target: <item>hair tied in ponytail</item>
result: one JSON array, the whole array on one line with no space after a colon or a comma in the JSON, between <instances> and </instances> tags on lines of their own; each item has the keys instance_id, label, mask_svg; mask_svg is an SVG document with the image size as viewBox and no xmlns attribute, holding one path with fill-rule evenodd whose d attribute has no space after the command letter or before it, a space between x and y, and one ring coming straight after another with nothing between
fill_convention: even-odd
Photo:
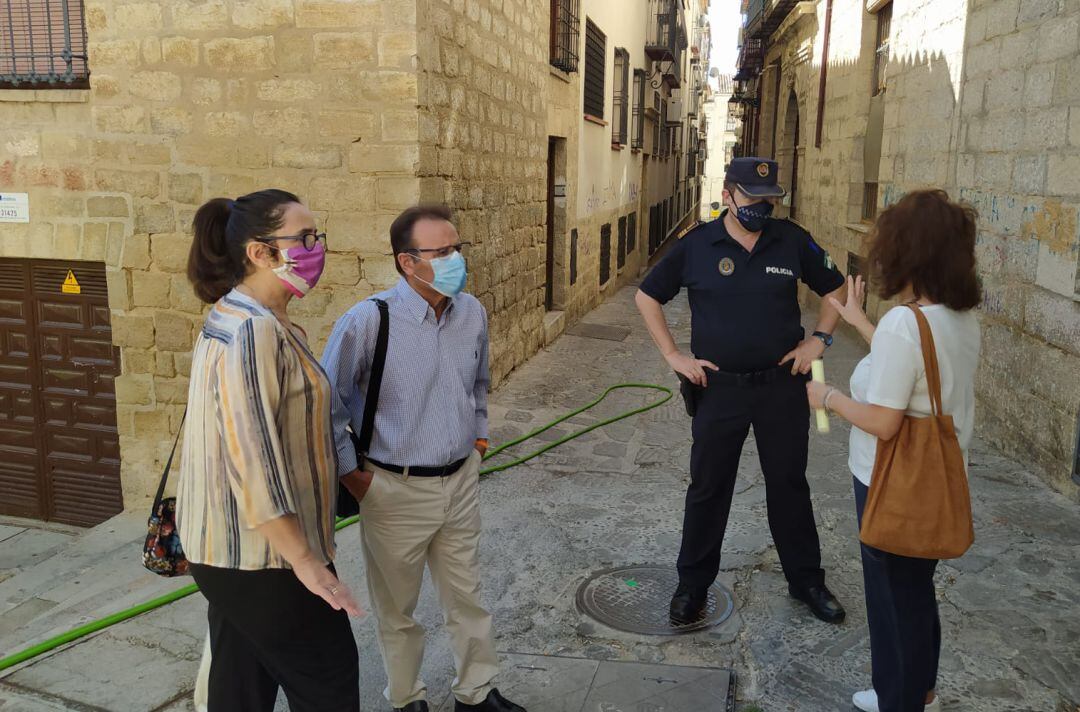
<instances>
[{"instance_id":1,"label":"hair tied in ponytail","mask_svg":"<svg viewBox=\"0 0 1080 712\"><path fill-rule=\"evenodd\" d=\"M188 261L188 276L198 297L204 302L214 303L225 295L246 276L249 266L245 252L247 242L262 235L269 235L281 227L284 208L287 204L300 202L297 196L282 190L268 189L245 195L238 199L216 198L207 202L196 211L193 222L194 237ZM244 200L244 211L236 210L238 200Z\"/></svg>"}]
</instances>

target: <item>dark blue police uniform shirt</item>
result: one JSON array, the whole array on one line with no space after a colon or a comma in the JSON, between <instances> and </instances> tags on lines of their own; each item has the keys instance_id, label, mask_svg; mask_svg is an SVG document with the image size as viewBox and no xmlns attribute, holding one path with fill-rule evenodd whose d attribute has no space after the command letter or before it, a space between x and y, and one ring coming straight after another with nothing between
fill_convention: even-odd
<instances>
[{"instance_id":1,"label":"dark blue police uniform shirt","mask_svg":"<svg viewBox=\"0 0 1080 712\"><path fill-rule=\"evenodd\" d=\"M675 297L683 287L687 288L692 317L691 350L696 357L714 362L722 371L736 373L764 370L773 367L804 338L798 299L797 280L801 280L819 295L823 296L841 287L845 280L829 258L828 253L816 243L807 231L789 220L769 219L752 252L748 252L728 234L722 216L688 231L644 278L640 290L663 304Z\"/></svg>"}]
</instances>

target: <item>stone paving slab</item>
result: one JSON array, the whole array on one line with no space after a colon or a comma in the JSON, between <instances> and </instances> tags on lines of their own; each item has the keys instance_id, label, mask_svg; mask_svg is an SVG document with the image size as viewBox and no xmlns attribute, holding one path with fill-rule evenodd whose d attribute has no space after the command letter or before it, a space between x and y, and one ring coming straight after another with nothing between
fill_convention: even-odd
<instances>
[{"instance_id":1,"label":"stone paving slab","mask_svg":"<svg viewBox=\"0 0 1080 712\"><path fill-rule=\"evenodd\" d=\"M526 654L736 670L739 703L773 711L850 710L850 693L870 684L869 653L851 479L846 466L848 429L837 422L828 436L811 431L810 480L830 587L847 606L848 620L838 627L820 623L789 597L767 526L764 486L752 437L744 447L720 579L735 595L736 613L717 630L661 639L618 633L583 618L574 607L575 590L592 571L617 565L674 561L678 549L690 443L689 421L678 399L662 407L564 445L523 466L486 477L480 485L484 527L481 545L482 596L495 618L498 648ZM1080 687L1080 507L1048 489L1025 464L998 455L987 442L975 442L970 470L977 539L971 551L960 560L941 563L937 580L944 638L940 689L945 711L1014 712L1076 712ZM0 710L191 710L189 697L205 629L205 602L197 595L0 675ZM564 336L526 363L491 397L493 442L529 431L595 398L607 386L632 380L677 387L633 308L633 288L623 290L588 316L590 321L631 330L623 342ZM136 556L146 513L138 513L83 534L77 547L52 547L53 564L19 567L0 586L0 652L82 619L154 592L139 590L143 575ZM453 661L431 583L426 581L416 615L429 632L423 672L432 701L446 701L453 675ZM390 710L380 694L385 681L370 619L352 623L360 652L362 709ZM364 572L356 528L340 532L338 567L346 583L365 601ZM616 392L597 408L558 427L564 433L655 399L656 393ZM828 354L827 377L843 385L866 347L844 331ZM61 588L66 599L25 624L12 610ZM680 342L688 338L689 312L684 296L666 307ZM136 661L141 674L172 682L145 694L126 669ZM153 586L183 585L186 580L173 583L147 574ZM511 684L513 667L506 668L499 684ZM530 452L528 442L514 451Z\"/></svg>"},{"instance_id":2,"label":"stone paving slab","mask_svg":"<svg viewBox=\"0 0 1080 712\"><path fill-rule=\"evenodd\" d=\"M505 672L500 687L501 693L533 712L630 712L653 710L667 712L722 712L728 708L729 693L734 685L730 670L623 662L608 662L577 658L535 655L505 654L501 657ZM438 706L438 712L452 712L455 704L451 695Z\"/></svg>"}]
</instances>

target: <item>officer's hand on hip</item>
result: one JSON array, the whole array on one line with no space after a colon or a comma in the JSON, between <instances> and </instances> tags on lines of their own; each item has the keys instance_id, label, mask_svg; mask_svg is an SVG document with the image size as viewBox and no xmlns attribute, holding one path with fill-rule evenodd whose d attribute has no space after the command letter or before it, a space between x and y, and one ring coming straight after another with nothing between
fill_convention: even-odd
<instances>
[{"instance_id":1,"label":"officer's hand on hip","mask_svg":"<svg viewBox=\"0 0 1080 712\"><path fill-rule=\"evenodd\" d=\"M707 379L704 368L719 371L718 367L710 361L695 358L680 351L675 351L670 354L665 355L665 359L672 369L681 374L697 386L707 387Z\"/></svg>"},{"instance_id":2,"label":"officer's hand on hip","mask_svg":"<svg viewBox=\"0 0 1080 712\"><path fill-rule=\"evenodd\" d=\"M826 347L822 341L815 337L802 340L797 347L782 358L778 364L782 365L792 361L791 371L792 375L809 373L813 361L820 358L824 353Z\"/></svg>"}]
</instances>

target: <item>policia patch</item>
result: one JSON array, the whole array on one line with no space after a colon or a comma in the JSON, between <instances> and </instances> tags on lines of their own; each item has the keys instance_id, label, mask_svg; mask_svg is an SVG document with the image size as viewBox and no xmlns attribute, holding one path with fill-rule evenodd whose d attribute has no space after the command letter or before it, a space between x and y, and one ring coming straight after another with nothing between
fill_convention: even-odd
<instances>
[{"instance_id":1,"label":"policia patch","mask_svg":"<svg viewBox=\"0 0 1080 712\"><path fill-rule=\"evenodd\" d=\"M735 262L730 258L725 256L719 263L719 270L722 276L729 276L733 274L735 270Z\"/></svg>"}]
</instances>

